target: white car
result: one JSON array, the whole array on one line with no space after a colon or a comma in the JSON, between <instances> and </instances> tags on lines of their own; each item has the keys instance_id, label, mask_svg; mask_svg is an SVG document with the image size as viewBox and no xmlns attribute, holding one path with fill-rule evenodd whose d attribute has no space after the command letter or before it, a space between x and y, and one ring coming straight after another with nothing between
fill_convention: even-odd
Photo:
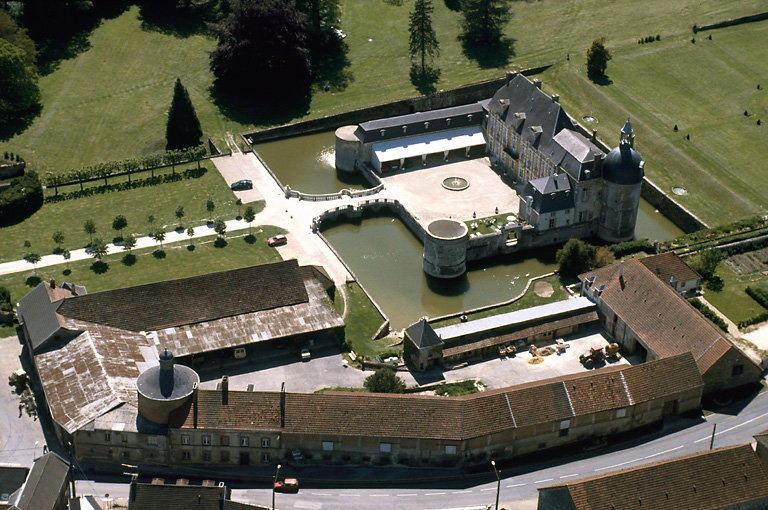
<instances>
[{"instance_id":1,"label":"white car","mask_svg":"<svg viewBox=\"0 0 768 510\"><path fill-rule=\"evenodd\" d=\"M306 347L302 347L300 352L302 361L309 360L311 359L311 354L308 348Z\"/></svg>"}]
</instances>

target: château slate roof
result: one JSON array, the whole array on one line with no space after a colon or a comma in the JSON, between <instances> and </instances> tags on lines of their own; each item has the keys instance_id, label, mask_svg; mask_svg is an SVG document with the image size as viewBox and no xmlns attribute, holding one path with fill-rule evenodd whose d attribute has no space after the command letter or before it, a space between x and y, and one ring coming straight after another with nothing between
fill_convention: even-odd
<instances>
[{"instance_id":1,"label":"ch\u00e2teau slate roof","mask_svg":"<svg viewBox=\"0 0 768 510\"><path fill-rule=\"evenodd\" d=\"M407 327L405 333L411 340L417 348L422 349L439 345L443 343L429 323L426 318L422 318L417 322Z\"/></svg>"},{"instance_id":2,"label":"ch\u00e2teau slate roof","mask_svg":"<svg viewBox=\"0 0 768 510\"><path fill-rule=\"evenodd\" d=\"M763 508L768 502L768 477L764 471L758 458L749 444L719 448L656 462L588 478L575 480L552 486L539 488L541 498L545 492L561 489L566 489L573 510L624 509L648 508L658 510L698 509L703 510L740 507ZM757 506L748 506L755 502L762 503Z\"/></svg>"},{"instance_id":3,"label":"ch\u00e2teau slate roof","mask_svg":"<svg viewBox=\"0 0 768 510\"><path fill-rule=\"evenodd\" d=\"M58 309L59 314L72 318L131 331L147 331L207 321L307 302L308 297L296 259L285 261L225 271L78 296L65 300Z\"/></svg>"},{"instance_id":4,"label":"ch\u00e2teau slate roof","mask_svg":"<svg viewBox=\"0 0 768 510\"><path fill-rule=\"evenodd\" d=\"M479 102L470 104L451 107L368 121L360 124L355 133L363 143L368 143L400 138L481 124L484 117L483 105Z\"/></svg>"},{"instance_id":5,"label":"ch\u00e2teau slate roof","mask_svg":"<svg viewBox=\"0 0 768 510\"><path fill-rule=\"evenodd\" d=\"M531 207L536 211L540 213L550 212L567 209L574 207L574 194L567 174L561 173L531 180L526 185L523 195L532 197Z\"/></svg>"},{"instance_id":6,"label":"ch\u00e2teau slate roof","mask_svg":"<svg viewBox=\"0 0 768 510\"><path fill-rule=\"evenodd\" d=\"M566 419L603 410L615 409L704 387L701 376L690 353L680 355L635 366L626 365L568 375L460 397L445 397L405 394L384 394L333 392L318 394L285 393L285 427L281 427L281 394L277 392L228 391L228 404L222 404L222 391L198 390L198 429L257 431L282 431L286 433L321 434L348 436L386 437L462 440L511 429ZM194 427L193 414L190 410L182 427ZM633 385L627 385L626 380L633 380Z\"/></svg>"}]
</instances>

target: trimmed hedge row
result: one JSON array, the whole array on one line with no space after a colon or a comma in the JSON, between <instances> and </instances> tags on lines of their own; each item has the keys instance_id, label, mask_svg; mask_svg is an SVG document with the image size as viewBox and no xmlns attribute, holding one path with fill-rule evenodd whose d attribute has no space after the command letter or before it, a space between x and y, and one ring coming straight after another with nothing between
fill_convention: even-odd
<instances>
[{"instance_id":1,"label":"trimmed hedge row","mask_svg":"<svg viewBox=\"0 0 768 510\"><path fill-rule=\"evenodd\" d=\"M43 191L40 181L36 172L32 171L28 171L23 175L12 179L9 187L0 192L0 225L5 225L15 223L24 219L30 216L42 206L43 202Z\"/></svg>"},{"instance_id":2,"label":"trimmed hedge row","mask_svg":"<svg viewBox=\"0 0 768 510\"><path fill-rule=\"evenodd\" d=\"M749 286L746 289L746 293L752 298L765 308L768 309L768 292L761 289L757 287Z\"/></svg>"},{"instance_id":3,"label":"trimmed hedge row","mask_svg":"<svg viewBox=\"0 0 768 510\"><path fill-rule=\"evenodd\" d=\"M724 320L720 317L700 300L697 298L692 298L687 301L692 304L698 311L722 330L727 333L728 327Z\"/></svg>"},{"instance_id":4,"label":"trimmed hedge row","mask_svg":"<svg viewBox=\"0 0 768 510\"><path fill-rule=\"evenodd\" d=\"M653 253L654 249L654 244L647 239L640 239L638 240L628 241L610 245L609 248L614 254L618 258L631 254L640 252Z\"/></svg>"}]
</instances>

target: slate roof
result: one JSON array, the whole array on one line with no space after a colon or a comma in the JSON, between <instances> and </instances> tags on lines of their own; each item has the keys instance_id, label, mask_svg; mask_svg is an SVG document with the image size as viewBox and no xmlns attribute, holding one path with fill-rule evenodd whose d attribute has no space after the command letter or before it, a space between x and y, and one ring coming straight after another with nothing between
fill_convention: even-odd
<instances>
[{"instance_id":1,"label":"slate roof","mask_svg":"<svg viewBox=\"0 0 768 510\"><path fill-rule=\"evenodd\" d=\"M484 117L484 110L481 103L469 104L393 117L368 121L360 124L355 133L363 143L368 143L399 138L481 124ZM425 126L425 122L429 122L429 126ZM406 125L406 130L401 129ZM383 128L384 134L380 134Z\"/></svg>"},{"instance_id":2,"label":"slate roof","mask_svg":"<svg viewBox=\"0 0 768 510\"><path fill-rule=\"evenodd\" d=\"M690 351L703 374L730 349L737 349L712 324L666 283L657 278L646 266L636 259L628 259L623 262L623 282L618 278L620 262L580 275L578 279L585 281L592 276L596 278L591 288L605 287L599 299L626 323L647 348L660 357L664 357Z\"/></svg>"},{"instance_id":3,"label":"slate roof","mask_svg":"<svg viewBox=\"0 0 768 510\"><path fill-rule=\"evenodd\" d=\"M5 494L10 495L22 486L26 479L29 472L29 468L23 466L9 465L0 465L0 494ZM4 498L0 498L0 502L6 499Z\"/></svg>"},{"instance_id":4,"label":"slate roof","mask_svg":"<svg viewBox=\"0 0 768 510\"><path fill-rule=\"evenodd\" d=\"M56 454L51 452L34 461L32 468L23 487L13 495L11 500L13 504L12 509L23 510L54 510L54 506L58 498L67 488L67 478L70 466L68 462Z\"/></svg>"},{"instance_id":5,"label":"slate roof","mask_svg":"<svg viewBox=\"0 0 768 510\"><path fill-rule=\"evenodd\" d=\"M55 312L60 304L61 297L49 286L48 282L42 282L19 300L18 313L25 325L28 333L28 339L34 351L44 345L46 341L61 329L61 324Z\"/></svg>"},{"instance_id":6,"label":"slate roof","mask_svg":"<svg viewBox=\"0 0 768 510\"><path fill-rule=\"evenodd\" d=\"M65 300L57 310L61 315L89 322L102 324L130 331L154 330L207 321L307 302L308 298L296 259L225 271L78 296Z\"/></svg>"},{"instance_id":7,"label":"slate roof","mask_svg":"<svg viewBox=\"0 0 768 510\"><path fill-rule=\"evenodd\" d=\"M562 173L560 174L547 176L531 180L526 184L523 195L527 197L533 197L530 204L532 209L540 213L544 213L568 209L574 207L574 194L567 174Z\"/></svg>"},{"instance_id":8,"label":"slate roof","mask_svg":"<svg viewBox=\"0 0 768 510\"><path fill-rule=\"evenodd\" d=\"M588 139L576 131L566 128L557 133L553 138L554 142L546 156L571 176L576 182L601 177L600 169L595 168L595 154L604 155L603 151Z\"/></svg>"},{"instance_id":9,"label":"slate roof","mask_svg":"<svg viewBox=\"0 0 768 510\"><path fill-rule=\"evenodd\" d=\"M405 333L411 340L418 349L423 349L439 345L443 343L429 323L426 318L422 318L417 322L412 324L406 328Z\"/></svg>"},{"instance_id":10,"label":"slate roof","mask_svg":"<svg viewBox=\"0 0 768 510\"><path fill-rule=\"evenodd\" d=\"M227 489L223 486L211 485L183 485L150 483L133 483L131 488L133 498L130 502L130 510L222 510L222 501L226 498ZM257 508L253 506L245 506L241 508ZM227 508L238 508L236 507L223 507Z\"/></svg>"},{"instance_id":11,"label":"slate roof","mask_svg":"<svg viewBox=\"0 0 768 510\"><path fill-rule=\"evenodd\" d=\"M638 260L661 280L668 284L673 276L678 282L684 282L694 280L701 280L701 275L689 266L678 256L672 252L665 252L660 254L644 257Z\"/></svg>"},{"instance_id":12,"label":"slate roof","mask_svg":"<svg viewBox=\"0 0 768 510\"><path fill-rule=\"evenodd\" d=\"M656 510L698 509L703 510L733 508L753 502L761 502L760 509L768 503L768 479L756 455L749 444L720 448L666 460L539 489L543 492L556 488L566 488L575 510L598 510L650 508Z\"/></svg>"},{"instance_id":13,"label":"slate roof","mask_svg":"<svg viewBox=\"0 0 768 510\"><path fill-rule=\"evenodd\" d=\"M461 440L510 429L561 420L584 414L623 407L627 405L703 387L703 382L690 352L678 356L649 362L641 366L622 366L565 376L459 397L443 397L406 394L383 394L328 392L321 394L285 393L285 428L280 428L280 392L228 391L228 405L223 405L220 391L198 390L198 429L281 431L287 433L351 436L413 438ZM643 391L634 396L624 381L627 376ZM182 427L193 428L193 413L189 412ZM674 373L676 377L663 381L669 373Z\"/></svg>"}]
</instances>

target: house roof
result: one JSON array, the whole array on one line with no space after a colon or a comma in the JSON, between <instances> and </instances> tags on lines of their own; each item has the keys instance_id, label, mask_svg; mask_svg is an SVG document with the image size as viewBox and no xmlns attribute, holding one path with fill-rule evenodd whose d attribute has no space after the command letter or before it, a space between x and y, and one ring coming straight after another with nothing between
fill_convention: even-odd
<instances>
[{"instance_id":1,"label":"house roof","mask_svg":"<svg viewBox=\"0 0 768 510\"><path fill-rule=\"evenodd\" d=\"M208 321L307 302L308 298L296 259L225 271L78 296L66 300L59 306L58 313L67 317L131 331L147 331Z\"/></svg>"},{"instance_id":2,"label":"house roof","mask_svg":"<svg viewBox=\"0 0 768 510\"><path fill-rule=\"evenodd\" d=\"M591 289L604 288L598 299L620 317L648 349L660 357L664 357L690 351L703 373L731 349L737 349L712 324L666 283L654 275L646 266L636 259L628 259L578 276L583 281L595 276Z\"/></svg>"},{"instance_id":3,"label":"house roof","mask_svg":"<svg viewBox=\"0 0 768 510\"><path fill-rule=\"evenodd\" d=\"M25 481L29 472L29 468L23 466L13 465L0 465L0 495L3 494L11 495L15 491L21 487ZM0 502L8 499L0 497Z\"/></svg>"},{"instance_id":4,"label":"house roof","mask_svg":"<svg viewBox=\"0 0 768 510\"><path fill-rule=\"evenodd\" d=\"M532 197L531 206L534 210L540 213L550 212L572 208L574 205L574 194L568 176L564 173L547 176L531 180L526 184L523 195Z\"/></svg>"},{"instance_id":5,"label":"house roof","mask_svg":"<svg viewBox=\"0 0 768 510\"><path fill-rule=\"evenodd\" d=\"M56 454L51 452L36 459L23 487L13 495L11 500L14 506L12 508L20 510L54 510L57 500L67 487L67 478L70 466L68 462Z\"/></svg>"},{"instance_id":6,"label":"house roof","mask_svg":"<svg viewBox=\"0 0 768 510\"><path fill-rule=\"evenodd\" d=\"M673 252L665 252L660 254L644 257L638 260L661 280L666 283L670 284L670 280L673 276L678 282L684 282L694 280L701 280L701 275L689 266L678 256Z\"/></svg>"},{"instance_id":7,"label":"house roof","mask_svg":"<svg viewBox=\"0 0 768 510\"><path fill-rule=\"evenodd\" d=\"M604 155L603 151L591 141L576 131L566 128L555 134L549 152L545 154L558 166L563 169L576 181L582 181L594 178L600 177L601 173L595 169L595 154Z\"/></svg>"},{"instance_id":8,"label":"house roof","mask_svg":"<svg viewBox=\"0 0 768 510\"><path fill-rule=\"evenodd\" d=\"M222 404L221 391L198 390L198 429L260 430L282 431L286 433L321 434L346 436L389 437L461 440L510 429L565 419L596 411L623 407L627 405L703 387L703 382L691 354L686 353L679 356L648 362L643 367L626 365L565 376L459 397L445 397L405 394L384 394L329 392L321 394L285 393L285 427L280 426L281 415L280 392L228 391L228 404ZM648 389L634 396L624 382L627 377L638 382L638 387ZM665 384L639 383L646 379L661 379L670 373L677 374ZM193 428L193 413L189 412L182 427Z\"/></svg>"},{"instance_id":9,"label":"house roof","mask_svg":"<svg viewBox=\"0 0 768 510\"><path fill-rule=\"evenodd\" d=\"M61 329L61 324L55 312L63 298L57 295L47 282L42 282L19 300L18 313L26 327L28 334L28 339L34 351L44 345L48 339Z\"/></svg>"},{"instance_id":10,"label":"house roof","mask_svg":"<svg viewBox=\"0 0 768 510\"><path fill-rule=\"evenodd\" d=\"M366 143L376 142L469 126L480 125L484 117L484 110L481 103L468 104L399 116L373 120L361 123L355 132L359 139Z\"/></svg>"},{"instance_id":11,"label":"house roof","mask_svg":"<svg viewBox=\"0 0 768 510\"><path fill-rule=\"evenodd\" d=\"M443 343L429 323L426 318L422 318L417 322L412 324L406 328L405 333L418 349L422 349L432 347Z\"/></svg>"},{"instance_id":12,"label":"house roof","mask_svg":"<svg viewBox=\"0 0 768 510\"><path fill-rule=\"evenodd\" d=\"M133 498L130 502L130 510L222 510L222 501L226 499L227 489L222 485L185 485L150 483L133 483L131 489Z\"/></svg>"},{"instance_id":13,"label":"house roof","mask_svg":"<svg viewBox=\"0 0 768 510\"><path fill-rule=\"evenodd\" d=\"M768 499L768 478L750 444L725 447L661 461L553 486L540 488L542 492L558 488L566 488L575 510L622 509L651 508L657 510L675 510L685 508L701 510L731 508L754 501L759 501L765 504Z\"/></svg>"}]
</instances>

